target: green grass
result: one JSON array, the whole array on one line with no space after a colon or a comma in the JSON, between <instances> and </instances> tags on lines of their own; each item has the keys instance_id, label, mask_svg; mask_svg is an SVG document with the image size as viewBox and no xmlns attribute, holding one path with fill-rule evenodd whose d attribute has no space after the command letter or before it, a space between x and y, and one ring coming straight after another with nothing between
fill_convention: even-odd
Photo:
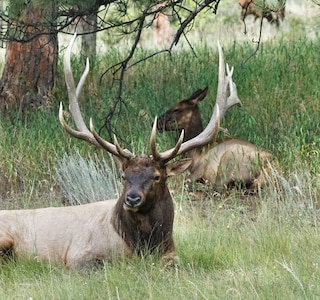
<instances>
[{"instance_id":1,"label":"green grass","mask_svg":"<svg viewBox=\"0 0 320 300\"><path fill-rule=\"evenodd\" d=\"M123 261L107 262L102 268L79 271L69 271L54 265L50 265L33 260L21 259L15 264L9 263L1 266L0 299L7 299L170 299L316 299L320 294L319 282L320 278L319 262L320 256L318 250L320 246L318 223L319 213L306 206L308 195L303 195L295 198L294 207L288 210L292 200L284 197L277 200L268 198L271 191L269 190L260 198L254 199L260 203L254 210L244 205L240 206L230 205L230 201L236 201L235 195L230 195L228 201L211 198L196 202L187 202L182 199L176 203L175 236L179 259L175 265L166 266L163 262L151 257L135 258ZM183 194L183 188L177 188L176 193Z\"/></svg>"},{"instance_id":2,"label":"green grass","mask_svg":"<svg viewBox=\"0 0 320 300\"><path fill-rule=\"evenodd\" d=\"M232 108L226 115L221 127L227 128L230 135L240 137L266 148L278 157L281 165L286 170L294 170L296 163L300 164L307 160L310 169L316 174L319 161L320 123L314 120L319 119L319 79L317 62L319 58L318 52L319 42L300 39L291 42L283 38L276 41L264 43L257 55L243 65L244 60L253 52L252 44L244 43L236 43L230 48L224 49L226 61L235 66L234 80L237 84L239 96L243 103L243 108ZM216 96L217 74L217 50L206 47L197 49L198 60L190 52L182 51L174 54L171 61L168 56L163 55L130 69L126 76L123 98L125 102L120 115L114 118L113 123L120 135L122 145L137 153L149 153L149 135L154 117L161 114L178 100L188 97L197 89L209 86L208 96L200 106L204 116L204 123L208 122ZM56 95L57 101L50 109L30 113L24 121L16 121L2 120L1 136L2 144L0 149L2 173L6 174L10 184L20 183L24 189L29 188L36 182L37 186L49 189L56 185L54 170L56 153L63 155L64 150L72 154L74 145L78 148L81 154L92 153L96 150L80 141L76 141L63 132L57 118L59 101L63 100L67 108L63 77L57 79ZM94 64L100 66L92 70L88 83L81 98L81 108L87 121L92 115L96 127L101 128L105 117L116 94L116 89L110 89L107 77L102 86L98 85L99 78L93 74L101 74L105 67L101 64ZM173 145L175 136L167 134L158 136L162 148ZM102 57L100 61L108 61L109 65L118 54L110 52L107 58ZM75 62L75 70L81 73L80 63ZM102 128L101 134L107 137L106 130ZM155 64L159 68L156 73L154 69Z\"/></svg>"},{"instance_id":3,"label":"green grass","mask_svg":"<svg viewBox=\"0 0 320 300\"><path fill-rule=\"evenodd\" d=\"M284 36L263 43L258 54L243 64L254 50L252 43L238 42L224 48L226 61L235 66L234 78L243 107L230 109L222 123L231 134L248 140L273 152L280 166L272 170L269 187L256 196L247 196L234 191L227 195L218 196L205 189L189 193L184 187L184 176L169 180L169 186L173 193L176 211L174 234L179 260L175 266L165 266L163 262L151 257L133 259L117 262L107 262L102 268L80 271L68 271L59 266L46 264L35 260L21 259L14 263L0 263L0 299L285 299L316 299L320 297L320 279L319 198L320 188L319 179L320 149L319 40L293 39ZM61 188L56 171L64 157L103 158L109 161L109 156L82 141L71 138L62 130L57 117L59 101L63 101L67 107L67 97L63 81L62 68L59 64L59 75L54 93L57 101L49 108L31 113L23 120L9 120L3 117L0 121L0 181L1 208L19 208L61 205ZM149 153L149 139L152 120L180 99L188 97L196 89L209 85L209 94L201 106L205 124L209 119L215 99L217 80L217 50L208 46L196 48L198 59L185 50L173 54L172 58L162 55L133 68L126 74L123 98L127 104L120 116L112 120L123 140L123 145L136 153ZM100 87L98 75L116 60L119 54L111 51L95 63L81 98L81 107L87 121L91 115L99 129L117 92L110 88L111 76L105 77ZM173 146L175 136L169 134L157 136L161 150ZM81 72L82 62L75 58L73 62L78 76ZM107 137L107 133L102 129L101 134Z\"/></svg>"}]
</instances>

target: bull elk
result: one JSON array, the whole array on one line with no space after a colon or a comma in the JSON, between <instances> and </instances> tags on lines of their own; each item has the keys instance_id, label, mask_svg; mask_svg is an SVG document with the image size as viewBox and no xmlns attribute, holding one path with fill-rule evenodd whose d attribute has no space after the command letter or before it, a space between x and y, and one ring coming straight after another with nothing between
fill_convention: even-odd
<instances>
[{"instance_id":1,"label":"bull elk","mask_svg":"<svg viewBox=\"0 0 320 300\"><path fill-rule=\"evenodd\" d=\"M212 140L211 144L204 147L197 147L185 153L185 158L192 158L192 163L189 169L191 179L197 181L204 181L210 183L216 191L221 192L231 187L240 186L251 190L255 190L259 187L263 187L266 183L265 174L265 168L267 165L267 161L272 155L263 149L256 146L244 140L237 138L228 138L223 140L217 141ZM185 131L183 143L198 135L203 129L198 103L204 99L209 88L204 89L196 91L191 97L180 101L158 118L157 128L160 132L167 131ZM219 75L217 97L216 103L219 105L221 120L227 109L235 105L242 106L241 102L235 93L231 94L227 99L225 85L224 62L223 53L219 46Z\"/></svg>"},{"instance_id":2,"label":"bull elk","mask_svg":"<svg viewBox=\"0 0 320 300\"><path fill-rule=\"evenodd\" d=\"M173 148L163 152L158 152L156 145L156 119L152 129L150 141L152 155L138 156L120 147L115 137L113 144L105 140L95 132L92 120L90 120L90 130L86 127L79 108L78 97L89 70L89 64L87 59L86 68L76 88L70 62L71 51L76 35L74 35L66 51L64 61L64 70L71 113L75 122L77 130L69 126L65 120L62 105L60 105L59 119L64 129L72 136L104 149L118 158L124 181L124 189L119 199L109 200L76 206L22 210L6 210L0 211L0 254L9 254L35 256L42 260L62 263L68 268L80 268L93 261L99 261L120 256L129 256L133 254L156 253L165 258L171 259L175 254L175 246L172 235L174 215L173 201L166 183L168 177L180 174L191 165L191 159L181 159L172 163L172 159L197 147L202 147L214 139L219 127L219 106L215 106L210 122L200 134L183 143L183 131L177 143ZM230 86L234 85L230 78Z\"/></svg>"},{"instance_id":3,"label":"bull elk","mask_svg":"<svg viewBox=\"0 0 320 300\"><path fill-rule=\"evenodd\" d=\"M274 12L269 8L265 6L265 4L260 1L256 0L239 0L239 5L240 5L242 9L241 14L241 20L244 21L248 15L253 15L255 18L255 20L259 18L266 18L270 24L275 24L278 28L280 24L279 20L283 21L285 17L285 5L278 9L275 9ZM283 1L277 1L279 2L280 7Z\"/></svg>"}]
</instances>

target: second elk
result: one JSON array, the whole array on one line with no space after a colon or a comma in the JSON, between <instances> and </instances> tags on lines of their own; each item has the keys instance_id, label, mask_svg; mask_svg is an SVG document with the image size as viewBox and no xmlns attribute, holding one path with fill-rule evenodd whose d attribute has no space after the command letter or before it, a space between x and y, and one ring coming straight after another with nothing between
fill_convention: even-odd
<instances>
[{"instance_id":1,"label":"second elk","mask_svg":"<svg viewBox=\"0 0 320 300\"><path fill-rule=\"evenodd\" d=\"M195 181L205 182L211 184L214 190L221 192L233 187L239 187L251 190L256 190L265 186L267 184L265 173L268 166L268 160L272 158L271 153L244 140L237 138L227 138L220 141L213 139L210 144L205 147L197 147L185 153L185 157L192 159L192 163L189 169L191 179ZM189 140L200 133L203 129L202 121L198 105L206 96L208 88L196 91L191 97L180 101L158 118L158 122L157 127L160 132L167 131L185 131L184 142ZM230 70L227 63L227 76L225 73L224 58L222 50L218 43L219 57L219 73L216 103L218 104L220 112L219 113L221 119L229 108L235 105L242 106L241 102L237 94L236 86L232 80L233 68ZM229 85L231 94L227 97L227 91Z\"/></svg>"}]
</instances>

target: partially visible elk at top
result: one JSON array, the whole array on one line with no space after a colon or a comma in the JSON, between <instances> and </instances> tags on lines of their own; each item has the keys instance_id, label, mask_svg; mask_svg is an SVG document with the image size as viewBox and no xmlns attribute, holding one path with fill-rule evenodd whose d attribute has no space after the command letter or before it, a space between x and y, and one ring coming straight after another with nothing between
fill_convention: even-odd
<instances>
[{"instance_id":1,"label":"partially visible elk at top","mask_svg":"<svg viewBox=\"0 0 320 300\"><path fill-rule=\"evenodd\" d=\"M95 131L92 120L90 118L90 131L86 126L79 108L78 98L89 70L88 59L86 67L77 87L74 80L70 62L71 50L76 36L75 34L66 51L64 61L64 70L70 108L77 130L69 126L64 117L64 112L61 103L59 113L59 119L64 129L72 136L101 148L114 155L118 160L124 183L123 191L119 199L109 200L76 206L21 210L6 210L0 211L0 254L5 256L13 254L33 256L43 260L62 263L68 268L80 268L93 261L98 261L137 254L158 253L162 258L171 259L175 256L175 245L173 239L173 232L174 210L173 201L166 183L168 177L177 175L185 171L193 162L189 159L182 159L169 163L172 159L195 148L205 146L214 139L219 129L220 112L219 105L215 106L211 119L206 128L193 138L183 142L184 136L183 131L175 147L161 153L157 150L156 139L157 122L155 118L150 140L152 155L138 156L121 147L115 138L113 144L105 140ZM109 195L104 195L107 200Z\"/></svg>"},{"instance_id":2,"label":"partially visible elk at top","mask_svg":"<svg viewBox=\"0 0 320 300\"><path fill-rule=\"evenodd\" d=\"M166 6L163 4L157 4L154 9L156 11L154 19L152 25L152 30L153 40L154 44L158 47L168 46L173 40L174 32L171 26L170 21L168 16L162 9Z\"/></svg>"},{"instance_id":3,"label":"partially visible elk at top","mask_svg":"<svg viewBox=\"0 0 320 300\"><path fill-rule=\"evenodd\" d=\"M229 188L236 186L252 190L256 190L266 184L265 172L267 167L267 162L272 156L269 152L246 141L238 138L227 138L218 141L212 140L210 145L203 147L197 147L192 150L185 153L185 157L192 158L192 163L189 169L191 179L197 181L210 183L216 191L221 192ZM158 122L157 127L160 132L167 131L172 131L185 132L184 141L188 141L200 133L203 129L202 121L198 105L206 96L208 88L196 91L191 97L180 101L158 118ZM222 119L227 109L235 105L241 106L241 102L237 95L235 84L231 83L232 69L226 78L225 76L223 67L223 54L221 48L219 48L219 79L216 104L218 103L220 111L220 118ZM230 80L230 95L228 98L226 88L228 84L228 80Z\"/></svg>"},{"instance_id":4,"label":"partially visible elk at top","mask_svg":"<svg viewBox=\"0 0 320 300\"><path fill-rule=\"evenodd\" d=\"M244 21L248 15L253 15L255 19L255 20L259 18L265 18L269 21L267 22L274 24L275 24L278 28L280 24L280 20L283 21L285 17L285 6L283 5L283 1L279 0L278 1L280 6L273 9L269 7L264 3L266 1L254 0L239 0L239 3L242 9L241 14L241 20Z\"/></svg>"}]
</instances>

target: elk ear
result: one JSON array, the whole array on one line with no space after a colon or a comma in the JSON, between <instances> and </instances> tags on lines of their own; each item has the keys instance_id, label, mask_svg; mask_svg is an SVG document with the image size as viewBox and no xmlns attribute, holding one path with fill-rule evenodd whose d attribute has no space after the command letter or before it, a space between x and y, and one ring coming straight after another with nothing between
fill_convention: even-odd
<instances>
[{"instance_id":1,"label":"elk ear","mask_svg":"<svg viewBox=\"0 0 320 300\"><path fill-rule=\"evenodd\" d=\"M208 91L208 87L204 88L206 89L200 90L200 89L193 93L188 100L194 104L195 105L199 102L203 100L206 96Z\"/></svg>"},{"instance_id":2,"label":"elk ear","mask_svg":"<svg viewBox=\"0 0 320 300\"><path fill-rule=\"evenodd\" d=\"M113 156L114 161L116 165L116 166L121 173L123 170L124 162L125 161L120 158L115 156Z\"/></svg>"},{"instance_id":3,"label":"elk ear","mask_svg":"<svg viewBox=\"0 0 320 300\"><path fill-rule=\"evenodd\" d=\"M113 159L117 168L120 172L122 172L127 168L127 164L128 160L122 157L112 156Z\"/></svg>"},{"instance_id":4,"label":"elk ear","mask_svg":"<svg viewBox=\"0 0 320 300\"><path fill-rule=\"evenodd\" d=\"M171 176L179 175L188 169L192 163L192 159L190 158L185 158L171 163L166 166L166 173L168 177Z\"/></svg>"}]
</instances>

